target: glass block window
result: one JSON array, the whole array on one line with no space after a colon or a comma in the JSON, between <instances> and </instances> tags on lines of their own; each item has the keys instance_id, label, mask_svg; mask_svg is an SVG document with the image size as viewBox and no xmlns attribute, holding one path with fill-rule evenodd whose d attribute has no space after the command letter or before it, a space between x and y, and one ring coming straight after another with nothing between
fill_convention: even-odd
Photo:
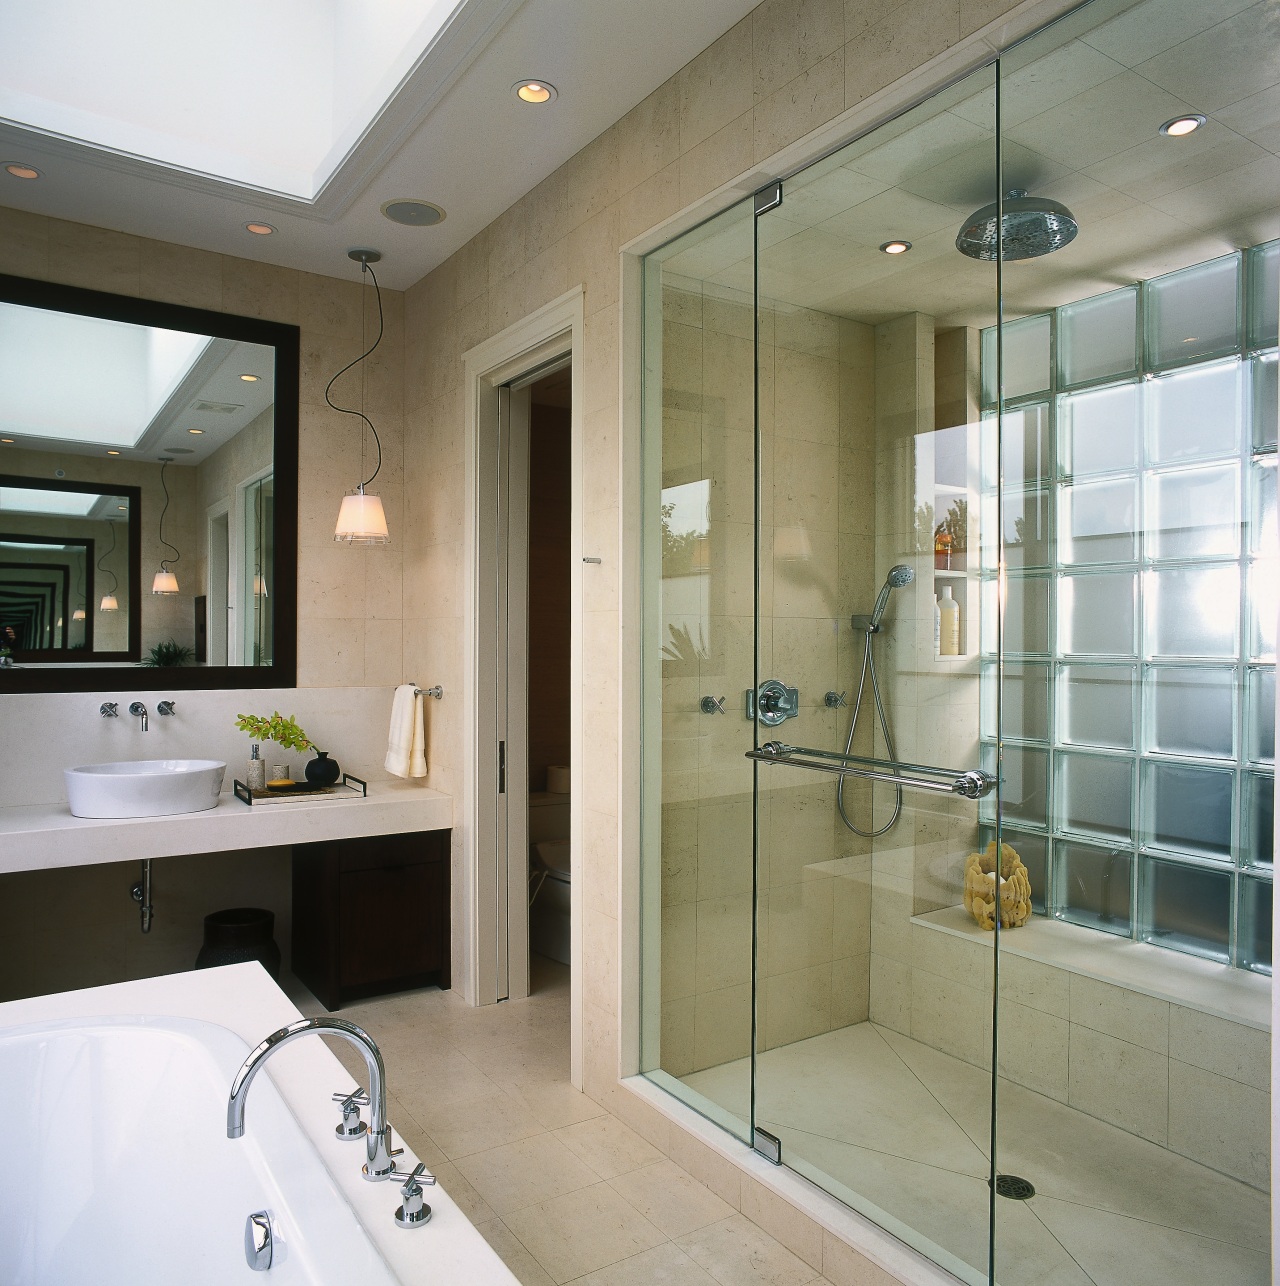
<instances>
[{"instance_id":1,"label":"glass block window","mask_svg":"<svg viewBox=\"0 0 1280 1286\"><path fill-rule=\"evenodd\" d=\"M1276 619L1280 572L1277 544L1277 312L1280 307L1280 241L1027 317L982 332L983 683L980 718L986 764L995 762L998 707L1004 741L1003 833L1031 870L1036 913L1265 973L1271 972ZM985 800L981 816L989 839L995 823L995 800ZM997 641L1005 655L1002 701L997 702ZM996 619L1003 573L1004 631ZM1003 347L1003 398L997 376L998 348Z\"/></svg>"}]
</instances>

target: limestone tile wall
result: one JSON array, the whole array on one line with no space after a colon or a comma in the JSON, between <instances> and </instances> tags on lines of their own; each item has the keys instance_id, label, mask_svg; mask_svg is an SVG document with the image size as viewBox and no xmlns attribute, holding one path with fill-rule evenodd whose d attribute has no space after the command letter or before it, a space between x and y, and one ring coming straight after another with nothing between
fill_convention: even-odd
<instances>
[{"instance_id":1,"label":"limestone tile wall","mask_svg":"<svg viewBox=\"0 0 1280 1286\"><path fill-rule=\"evenodd\" d=\"M360 481L360 441L352 421L325 406L324 388L331 375L360 352L363 306L369 309L369 325L377 323L372 303L357 281L310 274L0 207L0 272L293 324L301 327L301 387L299 485L299 685L305 688L397 684L404 675L401 570L405 552L417 543L404 513L402 447L404 323L402 293L383 291L387 337L368 365L366 406L383 440L383 468L372 490L382 494L394 540L389 547L362 549L335 545L332 529L342 494ZM169 602L175 637L191 632L193 590ZM183 548L194 550L194 482L189 503L172 506L165 522L190 523ZM359 399L359 375L353 373L335 391L335 396ZM179 488L186 469L169 471Z\"/></svg>"},{"instance_id":2,"label":"limestone tile wall","mask_svg":"<svg viewBox=\"0 0 1280 1286\"><path fill-rule=\"evenodd\" d=\"M664 812L662 1067L677 1076L748 1054L751 1030L752 854L751 725L744 717L742 695L752 681L755 468L753 307L750 296L688 278L664 277L662 476L664 489L706 481L710 525L702 546L669 554L662 585L668 657L663 662ZM823 749L843 748L849 710L825 706L827 691L850 692L856 679L844 605L868 594L871 580L871 329L833 316L771 303L760 318L762 622L759 640L762 675L775 675L800 690L801 715L778 732L791 741ZM842 826L835 811L835 781L796 770L768 769L761 794L758 1036L765 1049L866 1018L868 978L869 846ZM697 702L703 694L727 697L728 718L704 715Z\"/></svg>"},{"instance_id":3,"label":"limestone tile wall","mask_svg":"<svg viewBox=\"0 0 1280 1286\"><path fill-rule=\"evenodd\" d=\"M1000 1076L1264 1190L1269 1190L1270 1032L1005 951L1001 956ZM910 926L910 1027L897 1029L976 1066L990 1067L991 938L967 939L918 924Z\"/></svg>"}]
</instances>

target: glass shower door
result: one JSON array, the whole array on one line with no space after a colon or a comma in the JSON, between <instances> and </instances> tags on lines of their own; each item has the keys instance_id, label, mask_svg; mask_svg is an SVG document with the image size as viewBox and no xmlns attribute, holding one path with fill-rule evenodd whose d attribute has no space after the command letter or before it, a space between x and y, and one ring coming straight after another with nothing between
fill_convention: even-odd
<instances>
[{"instance_id":1,"label":"glass shower door","mask_svg":"<svg viewBox=\"0 0 1280 1286\"><path fill-rule=\"evenodd\" d=\"M983 637L996 637L980 569L980 329L998 318L995 268L957 254L955 236L967 213L995 196L994 69L987 69L757 198L756 350L759 463L756 774L757 920L755 1119L757 1148L780 1148L781 1160L969 1282L987 1282L990 1271L991 1066L995 935L965 911L966 868L997 811L993 762L983 763L979 741L979 678ZM769 712L765 685L776 680L791 697ZM992 883L981 870L971 891L985 899Z\"/></svg>"}]
</instances>

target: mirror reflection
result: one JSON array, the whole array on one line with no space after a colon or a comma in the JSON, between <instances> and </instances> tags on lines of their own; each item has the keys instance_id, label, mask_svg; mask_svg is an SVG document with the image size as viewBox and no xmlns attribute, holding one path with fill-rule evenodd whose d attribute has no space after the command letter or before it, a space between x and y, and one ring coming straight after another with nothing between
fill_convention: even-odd
<instances>
[{"instance_id":1,"label":"mirror reflection","mask_svg":"<svg viewBox=\"0 0 1280 1286\"><path fill-rule=\"evenodd\" d=\"M9 665L128 664L270 666L273 654L274 509L275 349L267 344L0 301L0 437L4 438L3 486L0 490L0 648L7 647Z\"/></svg>"}]
</instances>

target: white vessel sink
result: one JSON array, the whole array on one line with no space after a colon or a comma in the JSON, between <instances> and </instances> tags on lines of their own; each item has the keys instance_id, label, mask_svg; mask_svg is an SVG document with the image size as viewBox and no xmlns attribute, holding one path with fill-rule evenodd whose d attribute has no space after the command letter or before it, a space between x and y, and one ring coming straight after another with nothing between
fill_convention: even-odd
<instances>
[{"instance_id":1,"label":"white vessel sink","mask_svg":"<svg viewBox=\"0 0 1280 1286\"><path fill-rule=\"evenodd\" d=\"M227 765L220 761L193 759L156 759L88 765L64 770L69 806L73 816L93 818L131 818L172 815L207 810L216 806Z\"/></svg>"}]
</instances>

